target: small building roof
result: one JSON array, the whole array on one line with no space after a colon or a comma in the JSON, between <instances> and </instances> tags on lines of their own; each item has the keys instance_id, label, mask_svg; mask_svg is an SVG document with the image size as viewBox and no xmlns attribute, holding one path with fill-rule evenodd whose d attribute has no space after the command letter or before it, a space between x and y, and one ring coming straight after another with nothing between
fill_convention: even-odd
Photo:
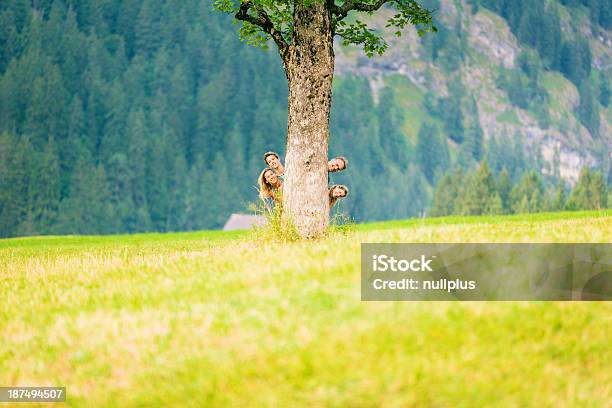
<instances>
[{"instance_id":1,"label":"small building roof","mask_svg":"<svg viewBox=\"0 0 612 408\"><path fill-rule=\"evenodd\" d=\"M226 222L223 228L223 230L227 231L232 230L245 230L253 228L255 226L262 226L266 224L266 219L262 216L257 215L239 214L231 214L231 215Z\"/></svg>"}]
</instances>

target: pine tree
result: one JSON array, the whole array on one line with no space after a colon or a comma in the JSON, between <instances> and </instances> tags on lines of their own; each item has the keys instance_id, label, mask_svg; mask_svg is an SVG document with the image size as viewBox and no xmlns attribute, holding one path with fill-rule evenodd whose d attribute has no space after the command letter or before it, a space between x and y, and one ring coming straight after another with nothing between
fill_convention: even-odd
<instances>
[{"instance_id":1,"label":"pine tree","mask_svg":"<svg viewBox=\"0 0 612 408\"><path fill-rule=\"evenodd\" d=\"M53 136L59 139L65 137L66 119L64 111L65 107L65 91L60 71L56 65L47 65L44 69L44 74L33 81L31 94L26 113L26 119L23 126L23 132L30 135L32 145L38 150L42 150L49 136Z\"/></svg>"},{"instance_id":2,"label":"pine tree","mask_svg":"<svg viewBox=\"0 0 612 408\"><path fill-rule=\"evenodd\" d=\"M60 168L57 147L54 138L50 137L43 153L39 155L41 159L33 163L32 176L30 180L28 211L32 215L33 226L33 232L45 234L53 232L53 228L56 221L60 198Z\"/></svg>"},{"instance_id":3,"label":"pine tree","mask_svg":"<svg viewBox=\"0 0 612 408\"><path fill-rule=\"evenodd\" d=\"M507 152L510 151L510 154L506 154L509 164L507 167L513 180L516 181L529 167L525 154L524 145L524 135L517 130L512 141L508 146L504 145L504 149L509 147L509 150L503 150Z\"/></svg>"},{"instance_id":4,"label":"pine tree","mask_svg":"<svg viewBox=\"0 0 612 408\"><path fill-rule=\"evenodd\" d=\"M484 133L479 121L478 109L475 98L471 94L470 100L469 115L470 119L469 124L465 132L465 144L467 150L475 161L479 161L482 159L483 153Z\"/></svg>"},{"instance_id":5,"label":"pine tree","mask_svg":"<svg viewBox=\"0 0 612 408\"><path fill-rule=\"evenodd\" d=\"M116 218L119 224L116 229L110 232L118 232L125 231L130 232L137 231L132 221L134 217L135 209L132 192L129 161L127 155L122 152L116 152L106 162L106 171L108 186L109 198L109 202L112 207Z\"/></svg>"},{"instance_id":6,"label":"pine tree","mask_svg":"<svg viewBox=\"0 0 612 408\"><path fill-rule=\"evenodd\" d=\"M434 202L431 211L431 217L443 216L455 214L459 212L457 205L459 198L459 194L462 188L463 182L463 175L460 168L456 168L453 172L449 171L439 180L434 193Z\"/></svg>"},{"instance_id":7,"label":"pine tree","mask_svg":"<svg viewBox=\"0 0 612 408\"><path fill-rule=\"evenodd\" d=\"M503 167L499 174L497 182L497 188L501 202L502 210L503 213L507 214L512 212L511 201L512 182L509 174L505 167Z\"/></svg>"},{"instance_id":8,"label":"pine tree","mask_svg":"<svg viewBox=\"0 0 612 408\"><path fill-rule=\"evenodd\" d=\"M578 115L581 122L589 131L594 137L599 137L600 121L598 107L592 88L591 84L586 80L581 83L579 88L580 96L580 104L578 108Z\"/></svg>"},{"instance_id":9,"label":"pine tree","mask_svg":"<svg viewBox=\"0 0 612 408\"><path fill-rule=\"evenodd\" d=\"M169 200L168 212L166 219L165 231L177 231L185 229L187 224L187 216L186 212L187 208L187 178L183 175L187 174L187 163L184 157L178 155L175 160L173 168L173 174L171 188L170 187L168 202Z\"/></svg>"},{"instance_id":10,"label":"pine tree","mask_svg":"<svg viewBox=\"0 0 612 408\"><path fill-rule=\"evenodd\" d=\"M430 89L425 94L423 97L423 101L422 103L423 107L429 114L433 116L437 116L440 114L439 109L438 100L435 93Z\"/></svg>"},{"instance_id":11,"label":"pine tree","mask_svg":"<svg viewBox=\"0 0 612 408\"><path fill-rule=\"evenodd\" d=\"M445 109L444 114L444 131L451 139L458 143L462 143L464 139L463 113L461 109L462 104L462 100L465 94L465 90L460 79L457 78L449 83L449 97L445 100L444 105Z\"/></svg>"},{"instance_id":12,"label":"pine tree","mask_svg":"<svg viewBox=\"0 0 612 408\"><path fill-rule=\"evenodd\" d=\"M128 118L127 128L128 142L128 155L130 162L130 185L132 189L132 195L136 213L131 227L133 231L147 231L151 229L151 221L149 211L149 204L147 201L147 187L146 180L147 162L146 158L147 148L147 132L144 112L140 110L136 110L131 112Z\"/></svg>"},{"instance_id":13,"label":"pine tree","mask_svg":"<svg viewBox=\"0 0 612 408\"><path fill-rule=\"evenodd\" d=\"M164 231L169 224L168 218L173 197L171 192L174 188L173 183L175 183L176 177L186 177L187 173L187 166L183 167L183 163L177 163L178 157L183 154L179 148L178 138L173 130L167 126L163 126L161 133L152 135L149 139L147 154L147 163L163 163L163 166L147 166L146 171L146 200L148 205L151 221L151 228L157 231ZM180 169L184 173L176 174L178 170L174 168L177 164L181 165Z\"/></svg>"},{"instance_id":14,"label":"pine tree","mask_svg":"<svg viewBox=\"0 0 612 408\"><path fill-rule=\"evenodd\" d=\"M431 183L435 182L436 175L443 172L448 167L449 157L448 146L435 125L424 123L418 133L417 140L416 153L417 161L425 178Z\"/></svg>"},{"instance_id":15,"label":"pine tree","mask_svg":"<svg viewBox=\"0 0 612 408\"><path fill-rule=\"evenodd\" d=\"M3 202L1 205L2 211L0 214L0 234L3 236L15 236L18 232L18 227L26 218L28 211L28 200L32 166L34 158L34 151L27 136L22 136L18 138L9 136L5 136L5 142L9 147L9 161L4 175L3 196L2 194Z\"/></svg>"},{"instance_id":16,"label":"pine tree","mask_svg":"<svg viewBox=\"0 0 612 408\"><path fill-rule=\"evenodd\" d=\"M496 135L491 135L486 144L486 148L485 159L490 165L491 169L494 173L499 173L503 166L502 162L503 152L501 152L498 146L497 137Z\"/></svg>"},{"instance_id":17,"label":"pine tree","mask_svg":"<svg viewBox=\"0 0 612 408\"><path fill-rule=\"evenodd\" d=\"M466 177L463 190L461 193L461 207L460 212L464 215L496 214L501 213L501 200L496 190L494 177L490 170L485 160L480 165L475 173L471 173Z\"/></svg>"},{"instance_id":18,"label":"pine tree","mask_svg":"<svg viewBox=\"0 0 612 408\"><path fill-rule=\"evenodd\" d=\"M511 195L512 208L514 212L518 214L523 213L527 213L538 212L547 209L547 205L544 194L544 189L540 179L535 171L531 171L524 174L521 180L513 189Z\"/></svg>"},{"instance_id":19,"label":"pine tree","mask_svg":"<svg viewBox=\"0 0 612 408\"><path fill-rule=\"evenodd\" d=\"M408 146L405 135L401 132L404 122L404 115L401 109L397 106L397 102L395 96L395 91L390 87L385 87L380 94L379 104L377 108L379 128L379 133L384 154L385 157L402 168L406 168L408 161Z\"/></svg>"},{"instance_id":20,"label":"pine tree","mask_svg":"<svg viewBox=\"0 0 612 408\"><path fill-rule=\"evenodd\" d=\"M0 72L4 72L4 71L12 56L16 54L18 50L20 40L18 30L15 24L15 16L10 9L4 9L0 11Z\"/></svg>"},{"instance_id":21,"label":"pine tree","mask_svg":"<svg viewBox=\"0 0 612 408\"><path fill-rule=\"evenodd\" d=\"M564 42L561 53L560 65L561 71L564 75L578 87L590 76L592 59L590 47L588 40L581 36L569 41Z\"/></svg>"},{"instance_id":22,"label":"pine tree","mask_svg":"<svg viewBox=\"0 0 612 408\"><path fill-rule=\"evenodd\" d=\"M160 47L161 39L159 34L160 26L158 18L159 6L159 2L156 0L146 0L142 2L134 30L135 35L134 37L135 45L134 49L136 53L141 53L150 56Z\"/></svg>"},{"instance_id":23,"label":"pine tree","mask_svg":"<svg viewBox=\"0 0 612 408\"><path fill-rule=\"evenodd\" d=\"M565 184L563 180L559 178L556 186L554 199L552 205L552 209L556 211L561 211L565 209L566 205L566 197Z\"/></svg>"},{"instance_id":24,"label":"pine tree","mask_svg":"<svg viewBox=\"0 0 612 408\"><path fill-rule=\"evenodd\" d=\"M599 101L603 107L608 107L610 104L611 94L609 82L607 75L602 72L600 75Z\"/></svg>"},{"instance_id":25,"label":"pine tree","mask_svg":"<svg viewBox=\"0 0 612 408\"><path fill-rule=\"evenodd\" d=\"M213 179L213 173L207 170L202 156L199 156L190 170L187 182L186 207L187 208L186 215L186 228L190 230L209 228L212 223L210 219L211 210L214 210L211 204L214 192L212 189Z\"/></svg>"},{"instance_id":26,"label":"pine tree","mask_svg":"<svg viewBox=\"0 0 612 408\"><path fill-rule=\"evenodd\" d=\"M116 231L116 222L111 205L104 168L100 165L96 167L88 161L86 157L81 157L76 166L71 183L69 196L60 203L58 226L58 232L63 233L96 234L103 234Z\"/></svg>"},{"instance_id":27,"label":"pine tree","mask_svg":"<svg viewBox=\"0 0 612 408\"><path fill-rule=\"evenodd\" d=\"M106 165L114 155L124 150L124 143L126 136L127 119L129 111L128 101L119 81L115 81L109 88L107 96L104 101L105 105L104 109L106 113L103 134L100 145L99 154L101 162Z\"/></svg>"},{"instance_id":28,"label":"pine tree","mask_svg":"<svg viewBox=\"0 0 612 408\"><path fill-rule=\"evenodd\" d=\"M571 192L568 198L567 205L569 210L587 210L602 209L607 207L607 187L603 175L599 172L592 172L585 165L581 170L577 184Z\"/></svg>"}]
</instances>

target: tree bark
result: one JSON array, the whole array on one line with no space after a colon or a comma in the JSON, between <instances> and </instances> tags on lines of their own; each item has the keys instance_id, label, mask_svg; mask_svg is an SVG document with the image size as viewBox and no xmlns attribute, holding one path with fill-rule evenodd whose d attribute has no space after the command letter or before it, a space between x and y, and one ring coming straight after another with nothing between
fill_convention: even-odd
<instances>
[{"instance_id":1,"label":"tree bark","mask_svg":"<svg viewBox=\"0 0 612 408\"><path fill-rule=\"evenodd\" d=\"M328 198L328 175L327 171L329 132L329 123L334 63L332 18L331 13L324 5L316 2L306 8L297 1L294 10L294 21L293 38L286 57L283 61L288 82L289 93L288 100L288 130L286 152L286 180L283 193L283 214L297 229L303 238L314 238L323 234L326 230L329 223Z\"/></svg>"}]
</instances>

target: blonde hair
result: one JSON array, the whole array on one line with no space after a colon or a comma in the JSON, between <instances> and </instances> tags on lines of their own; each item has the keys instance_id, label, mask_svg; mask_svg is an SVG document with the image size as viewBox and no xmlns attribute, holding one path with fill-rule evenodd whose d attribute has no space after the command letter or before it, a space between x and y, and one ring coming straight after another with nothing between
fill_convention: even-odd
<instances>
[{"instance_id":1,"label":"blonde hair","mask_svg":"<svg viewBox=\"0 0 612 408\"><path fill-rule=\"evenodd\" d=\"M263 169L258 178L259 190L259 195L262 200L269 198L273 198L275 200L279 199L280 195L280 191L276 189L273 185L268 182L265 177L265 173L268 171L275 172L271 168L267 167Z\"/></svg>"}]
</instances>

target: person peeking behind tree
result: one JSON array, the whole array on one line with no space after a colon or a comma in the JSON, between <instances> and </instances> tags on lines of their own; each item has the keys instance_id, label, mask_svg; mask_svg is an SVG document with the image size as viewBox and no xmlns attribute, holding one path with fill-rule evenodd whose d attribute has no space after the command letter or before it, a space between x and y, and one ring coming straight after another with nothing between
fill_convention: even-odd
<instances>
[{"instance_id":1,"label":"person peeking behind tree","mask_svg":"<svg viewBox=\"0 0 612 408\"><path fill-rule=\"evenodd\" d=\"M349 191L347 186L343 185L332 185L329 190L329 210L331 211L332 207L342 198L346 197L348 195Z\"/></svg>"},{"instance_id":2,"label":"person peeking behind tree","mask_svg":"<svg viewBox=\"0 0 612 408\"><path fill-rule=\"evenodd\" d=\"M284 182L285 172L285 168L281 161L280 157L277 152L269 151L264 154L264 160L267 165L275 172L282 182ZM348 161L344 156L335 157L328 161L328 172L333 173L342 171L346 169L348 165Z\"/></svg>"},{"instance_id":3,"label":"person peeking behind tree","mask_svg":"<svg viewBox=\"0 0 612 408\"><path fill-rule=\"evenodd\" d=\"M267 165L271 168L282 182L284 182L285 168L281 162L280 157L276 152L271 151L264 153L264 160Z\"/></svg>"},{"instance_id":4,"label":"person peeking behind tree","mask_svg":"<svg viewBox=\"0 0 612 408\"><path fill-rule=\"evenodd\" d=\"M332 173L342 171L346 169L348 165L348 161L345 157L339 156L331 159L328 163L328 172Z\"/></svg>"},{"instance_id":5,"label":"person peeking behind tree","mask_svg":"<svg viewBox=\"0 0 612 408\"><path fill-rule=\"evenodd\" d=\"M266 167L260 174L258 178L259 190L259 195L268 209L270 210L282 203L282 192L283 182L279 176L270 168Z\"/></svg>"}]
</instances>

